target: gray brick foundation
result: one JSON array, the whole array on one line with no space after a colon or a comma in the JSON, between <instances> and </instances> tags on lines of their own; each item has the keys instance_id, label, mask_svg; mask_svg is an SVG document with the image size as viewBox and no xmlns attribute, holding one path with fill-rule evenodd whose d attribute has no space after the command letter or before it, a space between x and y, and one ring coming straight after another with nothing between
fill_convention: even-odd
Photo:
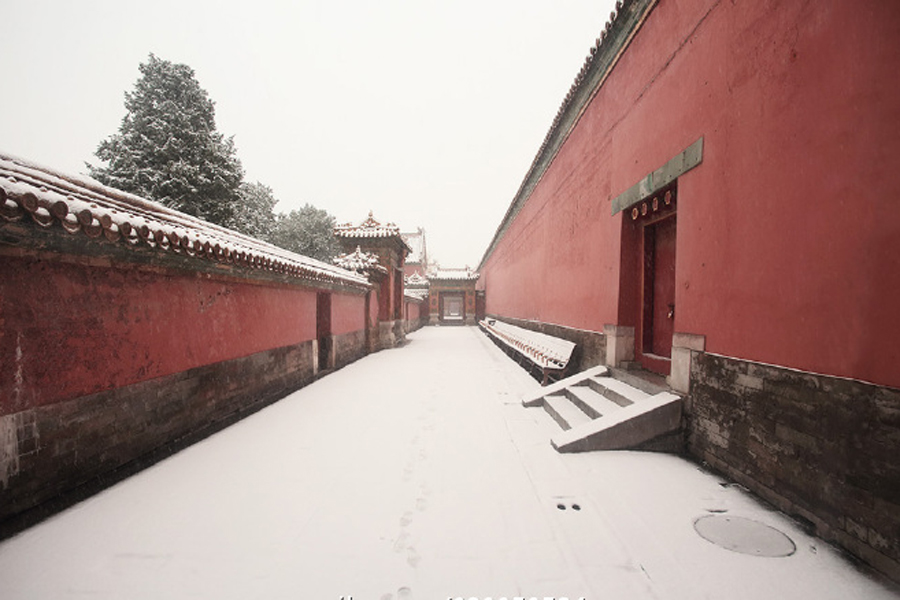
<instances>
[{"instance_id":1,"label":"gray brick foundation","mask_svg":"<svg viewBox=\"0 0 900 600\"><path fill-rule=\"evenodd\" d=\"M810 525L817 535L844 548L893 579L900 582L900 460L900 390L839 378L824 376L703 353L695 352L692 359L687 443L691 454L769 501L779 509Z\"/></svg>"},{"instance_id":2,"label":"gray brick foundation","mask_svg":"<svg viewBox=\"0 0 900 600\"><path fill-rule=\"evenodd\" d=\"M0 537L5 537L239 420L311 382L315 378L313 341L293 346L274 349L67 401L27 410L0 417Z\"/></svg>"}]
</instances>

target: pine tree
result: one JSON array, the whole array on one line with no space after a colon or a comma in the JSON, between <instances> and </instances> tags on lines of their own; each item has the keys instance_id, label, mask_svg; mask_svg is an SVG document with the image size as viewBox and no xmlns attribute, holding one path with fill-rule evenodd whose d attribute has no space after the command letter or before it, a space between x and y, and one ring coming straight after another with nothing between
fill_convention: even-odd
<instances>
[{"instance_id":1,"label":"pine tree","mask_svg":"<svg viewBox=\"0 0 900 600\"><path fill-rule=\"evenodd\" d=\"M92 177L107 185L158 201L177 210L223 225L233 224L235 206L240 202L239 187L243 178L243 169L237 157L232 138L225 138L216 129L214 103L196 80L193 69L187 66L160 59L150 53L148 62L140 65L141 76L132 92L125 95L126 114L117 133L100 143L95 155L108 164L97 167L88 165Z\"/></svg>"},{"instance_id":2,"label":"pine tree","mask_svg":"<svg viewBox=\"0 0 900 600\"><path fill-rule=\"evenodd\" d=\"M288 214L280 213L271 239L272 243L288 250L323 261L329 262L339 252L339 244L333 233L336 219L325 210L316 208L307 203L301 210L293 210Z\"/></svg>"},{"instance_id":3,"label":"pine tree","mask_svg":"<svg viewBox=\"0 0 900 600\"><path fill-rule=\"evenodd\" d=\"M263 240L270 240L276 225L276 216L273 210L278 201L275 197L271 188L259 182L251 183L243 182L239 189L241 200L236 206L230 226L234 229Z\"/></svg>"}]
</instances>

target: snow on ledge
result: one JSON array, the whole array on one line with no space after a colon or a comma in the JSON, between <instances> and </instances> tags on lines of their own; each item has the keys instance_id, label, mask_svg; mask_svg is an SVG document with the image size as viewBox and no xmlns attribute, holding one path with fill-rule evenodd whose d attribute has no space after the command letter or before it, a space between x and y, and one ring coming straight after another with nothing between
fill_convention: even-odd
<instances>
[{"instance_id":1,"label":"snow on ledge","mask_svg":"<svg viewBox=\"0 0 900 600\"><path fill-rule=\"evenodd\" d=\"M527 356L541 367L556 369L563 369L567 366L576 344L567 340L522 328L493 318L482 321L480 325L497 337Z\"/></svg>"}]
</instances>

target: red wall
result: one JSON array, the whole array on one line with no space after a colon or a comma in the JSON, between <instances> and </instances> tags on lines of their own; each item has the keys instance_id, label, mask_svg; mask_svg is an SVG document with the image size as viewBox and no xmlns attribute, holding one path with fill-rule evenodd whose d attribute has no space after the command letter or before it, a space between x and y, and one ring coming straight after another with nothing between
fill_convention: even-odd
<instances>
[{"instance_id":1,"label":"red wall","mask_svg":"<svg viewBox=\"0 0 900 600\"><path fill-rule=\"evenodd\" d=\"M427 321L429 313L429 305L427 301L421 300L411 300L405 297L404 298L403 319L408 322L408 327L412 330L416 329Z\"/></svg>"},{"instance_id":2,"label":"red wall","mask_svg":"<svg viewBox=\"0 0 900 600\"><path fill-rule=\"evenodd\" d=\"M368 323L369 327L376 327L379 319L382 291L380 286L376 285L374 290L370 292L369 314Z\"/></svg>"},{"instance_id":3,"label":"red wall","mask_svg":"<svg viewBox=\"0 0 900 600\"><path fill-rule=\"evenodd\" d=\"M315 339L316 291L213 279L200 274L161 273L7 257L0 260L0 355L16 358L0 363L0 414L13 413L28 407L48 404L175 373L196 367ZM355 318L361 329L362 300L346 301L344 296L335 293L333 322L347 328ZM352 319L342 314L346 309L354 312Z\"/></svg>"},{"instance_id":4,"label":"red wall","mask_svg":"<svg viewBox=\"0 0 900 600\"><path fill-rule=\"evenodd\" d=\"M679 178L675 330L706 335L707 351L900 387L898 344L900 289L900 170L895 166L900 147L900 80L894 74L900 59L900 4L843 1L718 3L710 0L661 0L584 114L542 180L481 271L488 312L594 330L621 320L629 294L620 294L622 213L611 218L610 201L703 136L703 164Z\"/></svg>"},{"instance_id":5,"label":"red wall","mask_svg":"<svg viewBox=\"0 0 900 600\"><path fill-rule=\"evenodd\" d=\"M364 330L365 326L365 294L356 295L332 293L332 317L331 322L333 335L339 335Z\"/></svg>"}]
</instances>

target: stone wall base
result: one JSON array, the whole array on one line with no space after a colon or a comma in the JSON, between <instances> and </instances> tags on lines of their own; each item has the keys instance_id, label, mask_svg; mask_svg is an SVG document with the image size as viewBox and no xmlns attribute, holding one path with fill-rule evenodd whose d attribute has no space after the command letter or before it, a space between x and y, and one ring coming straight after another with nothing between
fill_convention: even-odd
<instances>
[{"instance_id":1,"label":"stone wall base","mask_svg":"<svg viewBox=\"0 0 900 600\"><path fill-rule=\"evenodd\" d=\"M383 349L392 348L396 346L399 340L397 333L398 321L380 321L377 325L378 336L377 349Z\"/></svg>"},{"instance_id":2,"label":"stone wall base","mask_svg":"<svg viewBox=\"0 0 900 600\"><path fill-rule=\"evenodd\" d=\"M836 543L895 581L900 582L900 447L900 390L851 380L815 374L695 351L691 360L690 401L686 406L688 450L692 455L757 494L781 510L809 525L823 539Z\"/></svg>"},{"instance_id":3,"label":"stone wall base","mask_svg":"<svg viewBox=\"0 0 900 600\"><path fill-rule=\"evenodd\" d=\"M332 346L334 354L333 359L334 368L340 368L357 360L365 356L367 352L365 330L360 330L355 332L332 336Z\"/></svg>"},{"instance_id":4,"label":"stone wall base","mask_svg":"<svg viewBox=\"0 0 900 600\"><path fill-rule=\"evenodd\" d=\"M0 538L11 535L198 441L304 386L315 378L315 342L311 341L196 368L183 372L63 402L0 417Z\"/></svg>"}]
</instances>

